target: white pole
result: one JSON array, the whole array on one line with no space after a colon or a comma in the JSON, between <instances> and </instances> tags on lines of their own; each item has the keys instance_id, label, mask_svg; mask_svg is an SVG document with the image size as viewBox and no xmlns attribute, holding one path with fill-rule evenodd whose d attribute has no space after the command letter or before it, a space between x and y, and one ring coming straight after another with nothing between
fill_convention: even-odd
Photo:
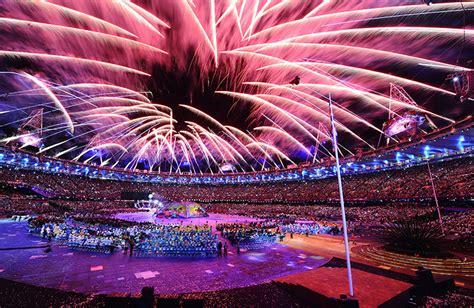
<instances>
[{"instance_id":1,"label":"white pole","mask_svg":"<svg viewBox=\"0 0 474 308\"><path fill-rule=\"evenodd\" d=\"M345 212L343 192L342 186L342 182L340 170L338 149L337 138L337 133L334 121L334 116L331 97L331 94L329 94L329 103L331 120L332 130L333 143L336 161L336 166L338 182L340 199L341 209L342 211L343 229L345 248L347 266L349 285L350 296L354 296L353 286L351 265L350 260L350 254L347 227Z\"/></svg>"},{"instance_id":2,"label":"white pole","mask_svg":"<svg viewBox=\"0 0 474 308\"><path fill-rule=\"evenodd\" d=\"M443 225L442 218L440 211L437 195L431 171L429 162L427 162L427 164L430 180L433 192L433 194L435 201L437 211L440 225L441 227L442 235L444 236L445 234Z\"/></svg>"},{"instance_id":3,"label":"white pole","mask_svg":"<svg viewBox=\"0 0 474 308\"><path fill-rule=\"evenodd\" d=\"M171 149L174 151L174 148L172 142L173 135L172 137L173 129L173 112L174 111L170 110L170 129L169 133L170 137L169 144ZM169 174L173 173L172 172L173 162L173 158L174 154L172 153L170 153L171 157L170 167ZM178 167L179 169L179 164Z\"/></svg>"}]
</instances>

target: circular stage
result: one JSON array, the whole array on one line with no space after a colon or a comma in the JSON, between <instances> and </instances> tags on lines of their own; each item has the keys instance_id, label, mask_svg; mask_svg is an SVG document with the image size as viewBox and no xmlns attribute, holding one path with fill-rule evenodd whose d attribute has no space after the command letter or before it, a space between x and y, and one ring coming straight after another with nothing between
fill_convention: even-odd
<instances>
[{"instance_id":1,"label":"circular stage","mask_svg":"<svg viewBox=\"0 0 474 308\"><path fill-rule=\"evenodd\" d=\"M123 213L119 213L114 216L114 218L130 221L137 222L147 222L163 224L178 224L189 225L187 224L202 225L207 224L215 228L216 224L223 223L248 223L252 222L263 221L262 219L257 219L249 217L235 215L231 215L208 213L208 217L199 217L183 219L184 218L168 218L156 217L154 211L149 211L143 212Z\"/></svg>"},{"instance_id":2,"label":"circular stage","mask_svg":"<svg viewBox=\"0 0 474 308\"><path fill-rule=\"evenodd\" d=\"M208 215L204 209L198 203L192 202L172 202L166 205L162 208L157 210L154 214L158 217L167 218L180 218L184 219L195 218L199 218L208 217Z\"/></svg>"},{"instance_id":3,"label":"circular stage","mask_svg":"<svg viewBox=\"0 0 474 308\"><path fill-rule=\"evenodd\" d=\"M27 234L27 222L14 222L0 219L0 277L36 285L80 292L108 293L117 292L138 292L145 286L153 286L156 293L165 294L200 292L242 287L263 283L281 277L313 269L324 265L328 260L320 256L306 255L302 252L277 243L257 250L243 251L238 255L233 247L229 247L229 254L227 258L156 257L150 258L130 257L119 251L111 255L74 250L62 245L58 242L52 241L52 252L46 253L44 248L5 250L5 248L13 248L45 246L48 242L37 236ZM227 214L204 218L216 222L219 218L228 220ZM130 219L139 219L139 215L128 214Z\"/></svg>"}]
</instances>

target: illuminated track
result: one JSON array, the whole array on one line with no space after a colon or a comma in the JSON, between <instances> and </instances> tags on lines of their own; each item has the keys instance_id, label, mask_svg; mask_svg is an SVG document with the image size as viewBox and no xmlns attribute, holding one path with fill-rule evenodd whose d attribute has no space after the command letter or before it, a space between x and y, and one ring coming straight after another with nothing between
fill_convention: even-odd
<instances>
[{"instance_id":1,"label":"illuminated track","mask_svg":"<svg viewBox=\"0 0 474 308\"><path fill-rule=\"evenodd\" d=\"M363 246L353 250L357 255L372 263L374 262L383 266L393 267L412 271L416 271L419 266L422 266L428 269L431 269L434 274L467 277L474 277L474 261L466 261L464 262L458 259L440 259L411 256L386 251L378 247L372 246Z\"/></svg>"}]
</instances>

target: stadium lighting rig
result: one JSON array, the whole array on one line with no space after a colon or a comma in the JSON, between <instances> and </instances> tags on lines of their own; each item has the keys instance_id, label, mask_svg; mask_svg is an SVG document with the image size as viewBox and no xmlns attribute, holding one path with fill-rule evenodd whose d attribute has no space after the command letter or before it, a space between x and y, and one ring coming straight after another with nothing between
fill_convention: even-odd
<instances>
[{"instance_id":1,"label":"stadium lighting rig","mask_svg":"<svg viewBox=\"0 0 474 308\"><path fill-rule=\"evenodd\" d=\"M471 69L470 71L466 71L454 73L447 76L447 80L451 81L455 92L457 100L462 103L467 100L472 100L471 95L474 94L474 73Z\"/></svg>"}]
</instances>

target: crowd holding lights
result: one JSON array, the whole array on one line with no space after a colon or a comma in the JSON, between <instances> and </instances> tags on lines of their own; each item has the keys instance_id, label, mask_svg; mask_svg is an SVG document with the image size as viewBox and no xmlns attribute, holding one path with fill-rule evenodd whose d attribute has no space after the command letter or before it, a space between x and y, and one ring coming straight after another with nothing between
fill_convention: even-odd
<instances>
[{"instance_id":1,"label":"crowd holding lights","mask_svg":"<svg viewBox=\"0 0 474 308\"><path fill-rule=\"evenodd\" d=\"M82 176L59 173L51 173L6 167L1 169L0 182L11 189L22 187L33 191L38 195L55 200L86 201L108 201L121 200L123 192L157 192L165 200L192 201L200 203L221 202L279 203L294 204L309 202L320 204L334 203L338 201L337 184L334 177L325 177L320 179L308 180L281 181L272 183L260 182L229 184L218 182L199 184L164 183L129 181L121 181L119 186L117 181L92 178ZM344 194L349 202L361 204L394 200L401 201L413 201L432 200L433 192L430 182L430 176L425 163L400 168L388 169L379 169L375 172L363 172L344 175ZM468 197L466 193L473 190L471 176L474 166L472 155L457 156L429 162L439 200L456 199L463 200ZM314 189L316 184L318 189Z\"/></svg>"},{"instance_id":2,"label":"crowd holding lights","mask_svg":"<svg viewBox=\"0 0 474 308\"><path fill-rule=\"evenodd\" d=\"M136 171L132 172L117 168L110 168L89 164L82 164L64 160L50 158L15 150L8 147L0 147L0 166L29 170L35 170L43 172L86 176L92 178L141 182L179 184L221 184L271 182L310 180L322 179L335 176L336 171L332 161L311 165L306 164L295 168L262 172L230 173L195 175L184 174L174 175L167 173ZM473 146L464 135L471 134L472 121L468 120L468 127L462 129L460 133L451 135L448 131L444 131L439 134L433 134L434 137L424 142L415 142L393 150L380 151L373 155L369 155L363 159L357 159L357 157L350 157L342 162L341 169L342 174L353 174L401 168L431 161L446 159L450 157L470 155ZM436 142L440 140L446 141L446 146L441 149Z\"/></svg>"}]
</instances>

